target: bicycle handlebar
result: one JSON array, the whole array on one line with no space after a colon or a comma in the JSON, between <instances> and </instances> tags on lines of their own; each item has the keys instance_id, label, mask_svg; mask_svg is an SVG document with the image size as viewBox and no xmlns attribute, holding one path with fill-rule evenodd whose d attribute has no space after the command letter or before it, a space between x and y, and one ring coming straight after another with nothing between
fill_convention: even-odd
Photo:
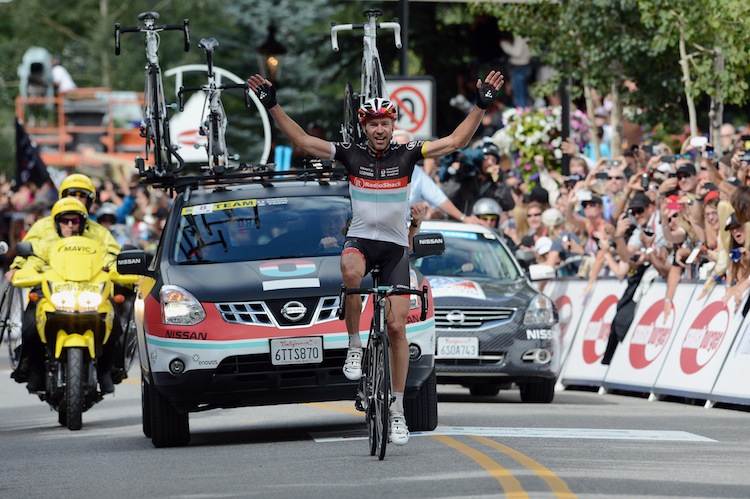
<instances>
[{"instance_id":1,"label":"bicycle handlebar","mask_svg":"<svg viewBox=\"0 0 750 499\"><path fill-rule=\"evenodd\" d=\"M385 296L402 295L418 295L422 298L421 305L420 321L424 321L427 317L428 303L428 289L425 285L421 290L417 289L408 289L398 288L394 286L382 286L375 288L347 288L343 285L341 285L340 300L338 318L343 321L345 312L345 296L356 294L385 294Z\"/></svg>"},{"instance_id":2,"label":"bicycle handlebar","mask_svg":"<svg viewBox=\"0 0 750 499\"><path fill-rule=\"evenodd\" d=\"M331 38L332 48L334 52L338 52L339 50L337 35L339 31L348 31L360 28L364 29L365 26L369 25L368 23L350 24L344 24L338 25L334 22L332 22L331 33ZM382 23L376 23L377 28L382 29L392 29L394 32L394 41L397 49L402 49L401 34L401 25L397 22L384 22Z\"/></svg>"},{"instance_id":3,"label":"bicycle handlebar","mask_svg":"<svg viewBox=\"0 0 750 499\"><path fill-rule=\"evenodd\" d=\"M121 27L120 23L115 23L115 55L119 56L121 52L121 33L138 32L152 32L176 30L183 31L184 37L184 51L188 52L190 48L189 23L189 19L184 19L182 25L150 25L126 27Z\"/></svg>"}]
</instances>

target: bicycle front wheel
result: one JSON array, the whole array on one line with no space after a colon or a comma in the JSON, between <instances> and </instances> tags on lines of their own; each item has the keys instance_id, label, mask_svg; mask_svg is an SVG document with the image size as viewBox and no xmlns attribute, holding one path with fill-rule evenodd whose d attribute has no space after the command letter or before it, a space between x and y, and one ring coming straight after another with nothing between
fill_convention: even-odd
<instances>
[{"instance_id":1,"label":"bicycle front wheel","mask_svg":"<svg viewBox=\"0 0 750 499\"><path fill-rule=\"evenodd\" d=\"M10 284L6 284L6 288L3 293L2 303L0 307L0 342L3 338L7 338L9 353L9 358L11 366L14 371L18 369L22 352L22 333L23 299L22 290Z\"/></svg>"},{"instance_id":2,"label":"bicycle front wheel","mask_svg":"<svg viewBox=\"0 0 750 499\"><path fill-rule=\"evenodd\" d=\"M374 416L373 421L375 430L376 444L376 454L380 460L384 460L389 430L389 409L391 398L391 387L389 358L387 337L384 333L375 343L374 350L375 369L374 378L374 412Z\"/></svg>"}]
</instances>

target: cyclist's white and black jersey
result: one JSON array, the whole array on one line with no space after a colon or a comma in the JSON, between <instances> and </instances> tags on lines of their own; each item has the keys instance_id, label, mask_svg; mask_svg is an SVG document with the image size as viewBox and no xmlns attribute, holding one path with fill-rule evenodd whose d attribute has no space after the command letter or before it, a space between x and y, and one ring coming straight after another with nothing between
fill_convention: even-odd
<instances>
[{"instance_id":1,"label":"cyclist's white and black jersey","mask_svg":"<svg viewBox=\"0 0 750 499\"><path fill-rule=\"evenodd\" d=\"M405 222L409 199L411 176L417 161L426 157L424 152L427 141L413 141L406 144L391 144L384 152L376 153L366 145L334 142L331 157L343 164L349 174L350 190L353 218L346 236L394 243L408 248L408 229Z\"/></svg>"}]
</instances>

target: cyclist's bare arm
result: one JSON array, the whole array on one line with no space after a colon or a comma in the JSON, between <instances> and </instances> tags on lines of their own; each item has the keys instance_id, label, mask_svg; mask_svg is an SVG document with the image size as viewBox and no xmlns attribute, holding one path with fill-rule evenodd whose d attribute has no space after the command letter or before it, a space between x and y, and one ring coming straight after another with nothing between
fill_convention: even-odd
<instances>
[{"instance_id":1,"label":"cyclist's bare arm","mask_svg":"<svg viewBox=\"0 0 750 499\"><path fill-rule=\"evenodd\" d=\"M331 143L317 137L310 135L283 110L280 105L277 104L267 110L281 131L292 143L296 147L315 157L327 159L331 157L332 147ZM247 82L251 91L257 92L261 86L272 87L272 83L258 74L249 77ZM264 98L259 98L263 102Z\"/></svg>"},{"instance_id":2,"label":"cyclist's bare arm","mask_svg":"<svg viewBox=\"0 0 750 499\"><path fill-rule=\"evenodd\" d=\"M450 135L438 139L427 143L425 150L425 156L434 158L449 154L459 149L466 147L479 126L486 110L475 105L469 114L457 127ZM494 89L495 95L504 84L504 76L498 71L492 70L485 79L483 83ZM478 80L476 85L478 90L483 86L482 81ZM478 101L482 98L478 95Z\"/></svg>"}]
</instances>

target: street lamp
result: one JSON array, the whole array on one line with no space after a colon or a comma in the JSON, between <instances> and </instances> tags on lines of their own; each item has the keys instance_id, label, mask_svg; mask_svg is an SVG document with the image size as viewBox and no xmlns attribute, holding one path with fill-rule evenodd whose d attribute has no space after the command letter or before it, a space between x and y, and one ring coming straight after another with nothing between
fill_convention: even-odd
<instances>
[{"instance_id":1,"label":"street lamp","mask_svg":"<svg viewBox=\"0 0 750 499\"><path fill-rule=\"evenodd\" d=\"M275 37L276 28L273 24L268 26L268 34L266 40L257 49L257 55L261 73L263 77L268 79L272 82L275 82L278 72L281 59L287 52L287 48L277 41Z\"/></svg>"}]
</instances>

